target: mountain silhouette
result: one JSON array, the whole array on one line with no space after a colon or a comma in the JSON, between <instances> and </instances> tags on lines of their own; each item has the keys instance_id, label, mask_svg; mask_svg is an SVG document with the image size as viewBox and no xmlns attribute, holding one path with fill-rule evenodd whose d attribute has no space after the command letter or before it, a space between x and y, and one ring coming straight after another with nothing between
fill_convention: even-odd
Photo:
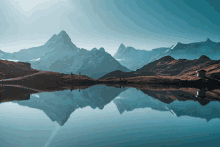
<instances>
[{"instance_id":1,"label":"mountain silhouette","mask_svg":"<svg viewBox=\"0 0 220 147\"><path fill-rule=\"evenodd\" d=\"M2 58L6 59L23 61L31 63L32 68L40 70L59 72L69 74L71 73L76 74L82 73L80 74L85 75L95 78L99 78L109 72L116 70L121 70L125 72L131 71L123 66L108 53L106 52L104 48L97 49L93 49L90 51L84 49L80 49L73 44L69 36L65 31L61 31L58 35L54 34L45 44L41 46L28 49L24 49L17 52L11 53L6 53L2 52Z\"/></svg>"}]
</instances>

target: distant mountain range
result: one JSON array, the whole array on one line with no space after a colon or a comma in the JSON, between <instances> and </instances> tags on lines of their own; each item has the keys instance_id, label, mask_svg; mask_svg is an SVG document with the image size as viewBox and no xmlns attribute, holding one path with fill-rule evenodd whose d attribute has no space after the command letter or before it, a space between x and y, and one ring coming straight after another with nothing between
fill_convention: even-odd
<instances>
[{"instance_id":1,"label":"distant mountain range","mask_svg":"<svg viewBox=\"0 0 220 147\"><path fill-rule=\"evenodd\" d=\"M125 47L124 43L123 45L122 43L119 48L116 53L115 53L113 57L119 61L122 65L127 67L128 68L132 70L136 70L136 69L140 68L148 63L149 63L162 56L163 56L163 53L170 49L168 48L160 48L154 49L150 51L143 50L139 50L132 47Z\"/></svg>"},{"instance_id":2,"label":"distant mountain range","mask_svg":"<svg viewBox=\"0 0 220 147\"><path fill-rule=\"evenodd\" d=\"M214 42L207 38L206 41L198 42L193 43L185 44L179 42L172 47L170 49L167 53L167 55L169 55L176 59L181 59L179 58L186 59L190 60L198 58L202 55L205 55L209 57L210 59L215 60L219 60L220 58L220 42Z\"/></svg>"},{"instance_id":3,"label":"distant mountain range","mask_svg":"<svg viewBox=\"0 0 220 147\"><path fill-rule=\"evenodd\" d=\"M120 45L119 48L113 57L102 48L98 49L94 48L90 51L76 47L72 42L69 36L65 31L61 31L58 35L54 34L45 44L41 46L28 49L24 49L17 52L11 53L7 53L0 50L0 56L2 59L13 60L17 60L31 63L32 68L49 71L60 72L68 74L72 73L74 74L78 74L80 73L96 79L102 77L106 74L115 71L130 72L131 70L136 71L134 70L141 71L147 65L151 65L161 58L166 56L170 56L175 59L186 59L191 60L200 58L200 56L205 55L211 59L216 60L220 59L220 43L214 42L209 39L205 41L185 44L179 42L171 47L165 47L153 49L151 51L141 50L136 49L132 47L127 47L123 44Z\"/></svg>"},{"instance_id":4,"label":"distant mountain range","mask_svg":"<svg viewBox=\"0 0 220 147\"><path fill-rule=\"evenodd\" d=\"M41 46L28 49L24 49L17 52L11 53L6 53L1 51L1 58L9 60L16 60L23 61L31 63L32 68L36 69L71 74L69 73L77 74L81 73L82 75L86 75L94 78L98 78L109 72L116 70L121 70L126 72L131 71L123 66L102 48L98 49L95 48L90 51L84 49L80 49L75 46L68 35L65 31L61 31L58 35L54 34L45 44Z\"/></svg>"},{"instance_id":5,"label":"distant mountain range","mask_svg":"<svg viewBox=\"0 0 220 147\"><path fill-rule=\"evenodd\" d=\"M114 56L121 64L132 70L136 70L149 63L159 59L165 56L170 56L176 59L186 59L191 60L196 59L203 55L207 55L210 59L215 60L219 60L220 58L220 43L218 42L214 42L209 39L205 41L186 44L184 44L179 42L171 47L168 48L166 47L154 49L150 51L143 50L139 50L132 47L125 47L122 43Z\"/></svg>"}]
</instances>

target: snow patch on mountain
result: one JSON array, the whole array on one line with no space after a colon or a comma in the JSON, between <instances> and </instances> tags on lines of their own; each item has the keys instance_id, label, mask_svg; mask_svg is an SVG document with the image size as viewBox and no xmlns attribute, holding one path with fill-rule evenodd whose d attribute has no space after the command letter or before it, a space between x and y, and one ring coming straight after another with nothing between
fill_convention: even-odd
<instances>
[{"instance_id":1,"label":"snow patch on mountain","mask_svg":"<svg viewBox=\"0 0 220 147\"><path fill-rule=\"evenodd\" d=\"M36 58L38 59L29 60L33 62L41 60L39 59L41 58Z\"/></svg>"},{"instance_id":2,"label":"snow patch on mountain","mask_svg":"<svg viewBox=\"0 0 220 147\"><path fill-rule=\"evenodd\" d=\"M19 62L19 60L7 59L7 61Z\"/></svg>"},{"instance_id":3,"label":"snow patch on mountain","mask_svg":"<svg viewBox=\"0 0 220 147\"><path fill-rule=\"evenodd\" d=\"M173 49L174 49L177 45L179 43L177 43L170 48Z\"/></svg>"},{"instance_id":4,"label":"snow patch on mountain","mask_svg":"<svg viewBox=\"0 0 220 147\"><path fill-rule=\"evenodd\" d=\"M124 59L115 59L118 61L122 61L126 59Z\"/></svg>"}]
</instances>

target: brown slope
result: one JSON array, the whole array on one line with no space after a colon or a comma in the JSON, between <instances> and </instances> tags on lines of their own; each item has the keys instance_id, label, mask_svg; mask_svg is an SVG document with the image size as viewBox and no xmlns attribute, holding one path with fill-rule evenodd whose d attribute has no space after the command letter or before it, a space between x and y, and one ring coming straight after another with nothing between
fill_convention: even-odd
<instances>
[{"instance_id":1,"label":"brown slope","mask_svg":"<svg viewBox=\"0 0 220 147\"><path fill-rule=\"evenodd\" d=\"M176 60L170 56L166 56L160 59L150 63L137 70L133 72L123 72L115 71L107 74L101 78L99 79L102 79L114 77L128 77L147 76L151 76L155 75L164 76L171 76L182 75L184 72L186 76L186 74L191 71L195 76L196 72L195 71L200 69L202 67L206 67L218 63L214 60L209 60L211 59L204 55L203 55L198 59L190 60L182 59Z\"/></svg>"},{"instance_id":2,"label":"brown slope","mask_svg":"<svg viewBox=\"0 0 220 147\"><path fill-rule=\"evenodd\" d=\"M70 75L56 72L46 71L39 71L39 72L25 76L21 77L13 78L10 79L12 80L4 80L0 82L0 84L7 85L22 85L19 87L28 87L34 89L35 89L38 91L52 91L56 90L73 89L75 88L78 89L77 87L82 87L82 88L90 86L95 84L95 82L93 79L83 75L73 75L75 74Z\"/></svg>"},{"instance_id":3,"label":"brown slope","mask_svg":"<svg viewBox=\"0 0 220 147\"><path fill-rule=\"evenodd\" d=\"M30 63L22 62L15 62L3 60L0 60L0 79L7 79L12 78L19 77L31 74L38 72L38 70L33 69L32 70L31 65Z\"/></svg>"},{"instance_id":4,"label":"brown slope","mask_svg":"<svg viewBox=\"0 0 220 147\"><path fill-rule=\"evenodd\" d=\"M189 68L192 68L198 66L198 67L208 62L213 61L204 55L199 58L200 59L190 60L182 59L176 60L170 56L166 56L149 64L146 65L140 69L137 70L137 72L152 72L156 75L168 76L172 76L180 74L183 70L188 71ZM194 70L193 70L194 72L196 71Z\"/></svg>"},{"instance_id":5,"label":"brown slope","mask_svg":"<svg viewBox=\"0 0 220 147\"><path fill-rule=\"evenodd\" d=\"M177 75L180 76L184 76L188 75L191 76L195 76L196 74L196 72L194 71L200 70L202 69L206 71L206 76L212 78L220 80L220 60L210 60L204 63L189 67L185 69Z\"/></svg>"}]
</instances>

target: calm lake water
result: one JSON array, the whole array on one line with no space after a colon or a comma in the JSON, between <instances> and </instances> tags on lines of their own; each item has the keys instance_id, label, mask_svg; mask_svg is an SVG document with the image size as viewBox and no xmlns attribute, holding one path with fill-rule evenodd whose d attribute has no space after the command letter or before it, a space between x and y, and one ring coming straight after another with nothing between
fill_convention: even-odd
<instances>
[{"instance_id":1,"label":"calm lake water","mask_svg":"<svg viewBox=\"0 0 220 147\"><path fill-rule=\"evenodd\" d=\"M157 97L152 97L146 94L142 91L134 88L118 88L99 85L82 90L68 90L53 92L48 92L32 94L29 100L6 102L0 103L0 146L3 147L114 147L146 146L153 147L175 146L188 147L205 147L209 146L216 147L220 145L220 101L213 101L209 102L203 106L201 102L190 100L186 101L170 100L163 102ZM153 91L148 93L153 93L158 96L157 92Z\"/></svg>"}]
</instances>

